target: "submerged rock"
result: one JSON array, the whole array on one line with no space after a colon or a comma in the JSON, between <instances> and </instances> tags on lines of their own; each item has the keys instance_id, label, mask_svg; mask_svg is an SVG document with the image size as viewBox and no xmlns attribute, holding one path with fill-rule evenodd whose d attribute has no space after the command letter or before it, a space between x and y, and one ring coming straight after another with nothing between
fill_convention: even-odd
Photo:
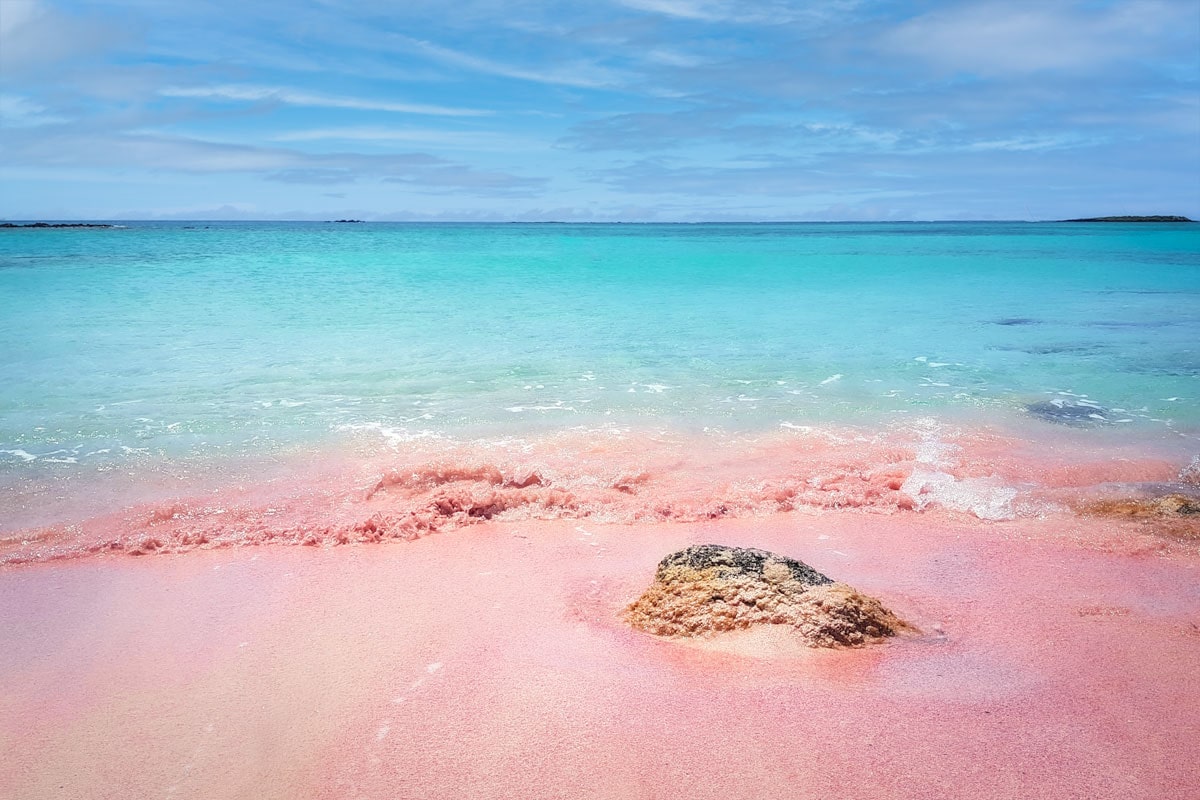
<instances>
[{"instance_id":1,"label":"submerged rock","mask_svg":"<svg viewBox=\"0 0 1200 800\"><path fill-rule=\"evenodd\" d=\"M1097 496L1080 498L1074 505L1076 512L1086 516L1100 517L1141 525L1146 532L1175 539L1193 541L1200 540L1200 488L1184 481L1170 483L1112 484L1101 488Z\"/></svg>"},{"instance_id":2,"label":"submerged rock","mask_svg":"<svg viewBox=\"0 0 1200 800\"><path fill-rule=\"evenodd\" d=\"M1026 411L1031 415L1044 421L1076 427L1085 427L1108 423L1107 410L1100 405L1084 399L1070 399L1056 398L1051 400L1031 403L1026 406Z\"/></svg>"},{"instance_id":3,"label":"submerged rock","mask_svg":"<svg viewBox=\"0 0 1200 800\"><path fill-rule=\"evenodd\" d=\"M1100 516L1139 518L1164 517L1187 517L1200 514L1200 495L1193 492L1175 491L1168 494L1140 496L1108 498L1085 502L1080 505L1080 509L1083 513Z\"/></svg>"},{"instance_id":4,"label":"submerged rock","mask_svg":"<svg viewBox=\"0 0 1200 800\"><path fill-rule=\"evenodd\" d=\"M847 584L836 582L802 562L762 550L714 545L695 545L667 556L659 563L653 584L625 610L626 619L633 627L659 636L694 637L768 624L791 626L810 647L856 646L891 636L910 627L875 599L861 594Z\"/></svg>"}]
</instances>

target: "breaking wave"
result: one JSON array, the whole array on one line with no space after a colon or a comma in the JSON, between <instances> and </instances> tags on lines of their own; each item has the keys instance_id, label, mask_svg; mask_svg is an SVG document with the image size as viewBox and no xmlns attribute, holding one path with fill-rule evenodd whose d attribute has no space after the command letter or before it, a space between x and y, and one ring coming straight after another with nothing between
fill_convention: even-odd
<instances>
[{"instance_id":1,"label":"breaking wave","mask_svg":"<svg viewBox=\"0 0 1200 800\"><path fill-rule=\"evenodd\" d=\"M1176 481L1189 478L1192 467L1157 459L1094 459L1056 449L1050 459L1033 443L985 430L960 431L928 420L884 432L793 427L763 437L687 437L664 434L571 432L541 439L458 443L424 440L369 458L348 458L340 469L211 494L134 507L67 525L19 531L0 539L0 563L23 563L109 552L140 554L275 543L320 546L411 539L489 521L584 519L614 524L685 523L796 512L944 513L993 522L1070 507L1069 496L1083 487L1114 482Z\"/></svg>"}]
</instances>

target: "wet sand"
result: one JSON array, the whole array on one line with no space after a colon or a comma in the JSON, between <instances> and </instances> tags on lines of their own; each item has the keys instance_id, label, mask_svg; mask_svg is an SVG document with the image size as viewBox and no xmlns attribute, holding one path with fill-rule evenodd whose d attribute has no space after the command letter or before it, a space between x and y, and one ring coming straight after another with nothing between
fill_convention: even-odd
<instances>
[{"instance_id":1,"label":"wet sand","mask_svg":"<svg viewBox=\"0 0 1200 800\"><path fill-rule=\"evenodd\" d=\"M1159 535L1147 521L1088 518L1065 512L993 522L939 509L895 513L802 509L790 513L696 522L602 524L594 520L492 520L407 541L311 547L256 546L131 557L123 553L1 568L0 595L0 796L18 798L568 798L1183 798L1200 793L1200 698L1193 673L1200 658L1200 559L1191 543ZM760 547L798 558L881 599L922 633L852 650L806 650L770 628L698 645L658 639L623 626L619 613L650 581L659 557L700 541Z\"/></svg>"}]
</instances>

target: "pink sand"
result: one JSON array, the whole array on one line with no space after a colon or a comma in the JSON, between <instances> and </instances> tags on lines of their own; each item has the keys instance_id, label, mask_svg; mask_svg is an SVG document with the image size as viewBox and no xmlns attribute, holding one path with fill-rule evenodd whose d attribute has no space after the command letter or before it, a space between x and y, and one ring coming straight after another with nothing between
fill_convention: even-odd
<instances>
[{"instance_id":1,"label":"pink sand","mask_svg":"<svg viewBox=\"0 0 1200 800\"><path fill-rule=\"evenodd\" d=\"M993 432L908 429L904 434L809 431L706 449L680 440L553 440L469 449L440 446L331 465L272 481L99 514L72 524L12 532L0 542L0 797L7 798L756 798L1183 798L1200 796L1200 690L1200 548L1147 522L1078 518L1064 503L1089 486L1172 479L1180 466L1166 457L1043 440L1035 444ZM703 541L759 547L797 558L880 599L923 632L871 648L809 651L773 627L694 645L656 639L623 626L619 613L650 581L657 561L672 550Z\"/></svg>"},{"instance_id":2,"label":"pink sand","mask_svg":"<svg viewBox=\"0 0 1200 800\"><path fill-rule=\"evenodd\" d=\"M1108 546L1124 537L1097 523L1061 519L987 524L930 513L885 516L842 512L688 524L598 525L563 522L488 523L405 543L329 548L260 547L138 559L120 556L6 570L0 585L0 685L5 686L0 713L0 796L19 798L473 797L756 798L1184 798L1200 791L1200 699L1193 670L1200 659L1200 561L1193 555ZM624 628L616 615L647 583L661 554L705 540L764 547L795 556L884 599L925 634L862 650L805 651L767 640L734 641L723 651L659 640ZM1105 545L1079 546L1089 533Z\"/></svg>"}]
</instances>

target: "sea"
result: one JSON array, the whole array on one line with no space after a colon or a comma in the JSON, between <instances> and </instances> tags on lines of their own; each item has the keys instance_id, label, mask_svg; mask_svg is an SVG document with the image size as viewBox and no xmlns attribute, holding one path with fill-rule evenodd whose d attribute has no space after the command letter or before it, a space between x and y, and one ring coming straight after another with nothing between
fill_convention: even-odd
<instances>
[{"instance_id":1,"label":"sea","mask_svg":"<svg viewBox=\"0 0 1200 800\"><path fill-rule=\"evenodd\" d=\"M716 224L444 224L276 222L123 222L111 228L0 229L0 560L34 561L118 549L170 549L258 541L342 541L438 529L430 514L459 523L524 515L640 519L777 513L803 506L916 510L932 504L995 520L1037 513L1072 490L1151 481L1188 482L1200 450L1200 225L1018 222ZM470 496L443 509L436 505L454 487ZM380 497L397 486L407 487L390 507Z\"/></svg>"}]
</instances>

